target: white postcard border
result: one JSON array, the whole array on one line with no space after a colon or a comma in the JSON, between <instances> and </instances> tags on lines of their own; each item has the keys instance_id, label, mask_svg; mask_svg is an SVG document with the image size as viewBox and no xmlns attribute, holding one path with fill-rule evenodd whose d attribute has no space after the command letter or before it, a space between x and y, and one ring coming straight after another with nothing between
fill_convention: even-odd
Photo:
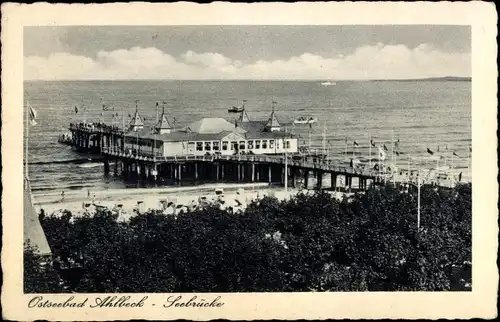
<instances>
[{"instance_id":1,"label":"white postcard border","mask_svg":"<svg viewBox=\"0 0 500 322\"><path fill-rule=\"evenodd\" d=\"M44 319L65 321L78 320L161 319L190 319L194 320L225 319L298 319L355 318L491 318L496 316L496 301L498 274L496 263L497 245L497 196L496 133L496 88L497 66L496 25L497 19L494 5L482 2L454 3L447 2L433 3L351 3L347 3L241 4L217 3L206 5L187 3L165 4L132 3L128 4L78 5L36 3L32 5L2 4L2 127L3 235L2 264L4 275L2 298L4 318L14 320ZM28 308L28 303L35 295L24 295L22 289L22 234L23 112L23 25L200 25L245 25L266 24L270 25L345 24L421 24L472 25L472 128L473 146L472 171L474 175L473 206L473 292L321 293L254 293L196 294L201 297L214 298L219 294L224 305L218 308L162 308L168 294L129 294L137 302L144 296L149 296L143 308L99 309L82 308L48 309ZM107 294L73 294L78 301L88 297L89 303ZM65 299L71 295L41 295L54 301ZM188 298L195 294L184 294Z\"/></svg>"}]
</instances>

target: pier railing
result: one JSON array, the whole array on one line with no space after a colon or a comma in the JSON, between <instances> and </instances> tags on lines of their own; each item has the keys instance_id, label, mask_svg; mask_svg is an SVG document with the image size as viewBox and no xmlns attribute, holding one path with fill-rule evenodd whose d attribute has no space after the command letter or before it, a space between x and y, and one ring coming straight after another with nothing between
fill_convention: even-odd
<instances>
[{"instance_id":1,"label":"pier railing","mask_svg":"<svg viewBox=\"0 0 500 322\"><path fill-rule=\"evenodd\" d=\"M92 134L103 133L109 133L123 135L124 131L123 129L118 127L119 126L112 125L108 125L103 123L95 122L91 123L87 122L82 122L80 123L70 123L69 129L72 131L80 131Z\"/></svg>"},{"instance_id":2,"label":"pier railing","mask_svg":"<svg viewBox=\"0 0 500 322\"><path fill-rule=\"evenodd\" d=\"M149 155L139 154L131 150L125 152L120 150L114 150L111 148L102 148L102 153L107 155L135 160L155 163L156 162L172 162L195 161L209 162L220 161L236 161L262 163L285 164L285 157L276 155L245 155L241 154L235 155L219 155L215 154L207 155L167 156L147 154ZM328 161L316 159L310 160L305 156L300 160L293 159L290 155L287 161L288 167L296 167L326 171L330 171L342 174L348 174L369 177L377 177L381 175L379 172L352 168L335 165Z\"/></svg>"}]
</instances>

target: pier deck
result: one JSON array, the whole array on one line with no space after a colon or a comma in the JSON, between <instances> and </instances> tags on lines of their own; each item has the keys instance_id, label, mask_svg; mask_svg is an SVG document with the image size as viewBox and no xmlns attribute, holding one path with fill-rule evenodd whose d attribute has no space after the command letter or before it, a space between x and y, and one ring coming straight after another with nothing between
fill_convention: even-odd
<instances>
[{"instance_id":1,"label":"pier deck","mask_svg":"<svg viewBox=\"0 0 500 322\"><path fill-rule=\"evenodd\" d=\"M382 175L377 172L336 165L330 161L308 155L289 154L286 163L284 154L277 155L263 154L245 154L223 155L213 153L209 155L190 155L170 157L155 155L150 151L136 151L124 149L124 131L115 126L111 126L100 123L92 124L71 124L69 128L72 133L71 145L80 151L99 153L103 156L105 174L111 172L111 165L115 165L113 171L117 175L122 175L127 178L133 177L155 181L168 181L181 182L187 180L193 181L236 182L259 182L278 183L296 188L300 180L304 189L322 189L351 188L354 178L359 189L366 189L372 184L380 184L383 180Z\"/></svg>"}]
</instances>

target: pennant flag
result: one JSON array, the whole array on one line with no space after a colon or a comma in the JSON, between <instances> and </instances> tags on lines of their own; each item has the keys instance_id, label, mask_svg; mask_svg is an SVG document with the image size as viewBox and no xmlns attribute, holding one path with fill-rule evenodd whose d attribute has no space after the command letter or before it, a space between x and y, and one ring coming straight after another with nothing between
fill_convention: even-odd
<instances>
[{"instance_id":1,"label":"pennant flag","mask_svg":"<svg viewBox=\"0 0 500 322\"><path fill-rule=\"evenodd\" d=\"M34 126L37 125L36 119L37 117L37 113L35 109L28 103L29 113L29 120L30 124Z\"/></svg>"},{"instance_id":2,"label":"pennant flag","mask_svg":"<svg viewBox=\"0 0 500 322\"><path fill-rule=\"evenodd\" d=\"M372 147L376 147L375 142L372 140L370 140L370 143Z\"/></svg>"},{"instance_id":3,"label":"pennant flag","mask_svg":"<svg viewBox=\"0 0 500 322\"><path fill-rule=\"evenodd\" d=\"M78 114L78 108L75 104L75 108L74 106L75 110L75 114Z\"/></svg>"},{"instance_id":4,"label":"pennant flag","mask_svg":"<svg viewBox=\"0 0 500 322\"><path fill-rule=\"evenodd\" d=\"M384 143L383 147L385 151L388 151L388 149L386 145Z\"/></svg>"},{"instance_id":5,"label":"pennant flag","mask_svg":"<svg viewBox=\"0 0 500 322\"><path fill-rule=\"evenodd\" d=\"M427 152L432 155L434 155L434 152L428 148L427 147Z\"/></svg>"},{"instance_id":6,"label":"pennant flag","mask_svg":"<svg viewBox=\"0 0 500 322\"><path fill-rule=\"evenodd\" d=\"M453 150L453 155L459 157L459 155L454 151Z\"/></svg>"},{"instance_id":7,"label":"pennant flag","mask_svg":"<svg viewBox=\"0 0 500 322\"><path fill-rule=\"evenodd\" d=\"M384 150L379 146L378 148L379 150L379 156L380 160L385 160L386 155Z\"/></svg>"},{"instance_id":8,"label":"pennant flag","mask_svg":"<svg viewBox=\"0 0 500 322\"><path fill-rule=\"evenodd\" d=\"M353 145L355 146L359 146L359 144L355 141L353 141Z\"/></svg>"}]
</instances>

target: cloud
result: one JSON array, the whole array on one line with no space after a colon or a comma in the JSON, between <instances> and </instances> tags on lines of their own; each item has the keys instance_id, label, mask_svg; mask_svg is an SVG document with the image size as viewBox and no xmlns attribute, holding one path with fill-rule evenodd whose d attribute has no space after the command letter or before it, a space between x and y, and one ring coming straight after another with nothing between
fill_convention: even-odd
<instances>
[{"instance_id":1,"label":"cloud","mask_svg":"<svg viewBox=\"0 0 500 322\"><path fill-rule=\"evenodd\" d=\"M98 52L94 58L74 55L67 53L54 53L47 57L29 56L24 58L24 79L29 80L81 80L100 79L104 80L125 79L332 79L336 80L349 79L392 79L449 76L471 76L471 60L470 53L452 53L440 51L427 44L422 44L414 48L409 48L403 45L385 45L380 43L372 46L361 46L349 54L337 54L331 57L325 57L311 53L307 53L285 59L268 61L260 60L250 63L244 63L238 60L234 60L219 53L198 53L189 51L177 58L154 47L144 48L138 47Z\"/></svg>"}]
</instances>

